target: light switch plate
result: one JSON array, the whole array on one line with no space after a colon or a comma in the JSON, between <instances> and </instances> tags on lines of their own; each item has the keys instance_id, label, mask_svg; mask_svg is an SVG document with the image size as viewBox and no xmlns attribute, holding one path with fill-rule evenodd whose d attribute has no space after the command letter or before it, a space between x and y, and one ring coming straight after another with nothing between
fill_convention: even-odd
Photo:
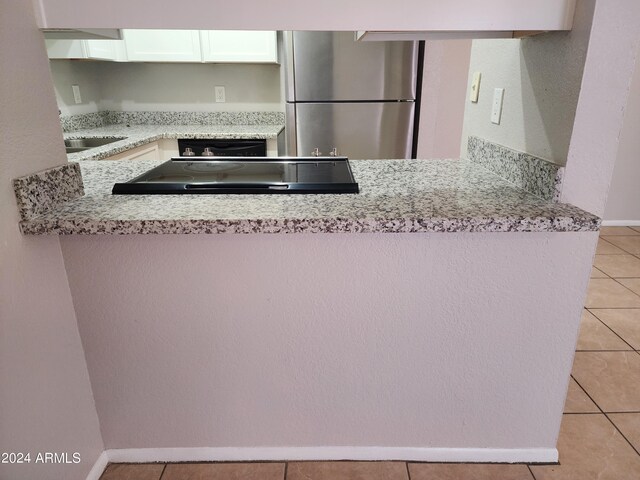
<instances>
[{"instance_id":1,"label":"light switch plate","mask_svg":"<svg viewBox=\"0 0 640 480\"><path fill-rule=\"evenodd\" d=\"M226 102L225 87L223 86L215 86L215 102L219 103L223 103Z\"/></svg>"},{"instance_id":2,"label":"light switch plate","mask_svg":"<svg viewBox=\"0 0 640 480\"><path fill-rule=\"evenodd\" d=\"M493 103L492 104L491 122L499 125L501 121L501 117L503 105L504 92L504 88L496 88L494 91Z\"/></svg>"},{"instance_id":3,"label":"light switch plate","mask_svg":"<svg viewBox=\"0 0 640 480\"><path fill-rule=\"evenodd\" d=\"M471 87L470 97L470 101L474 103L478 102L480 84L481 80L481 72L475 72L473 76L473 79Z\"/></svg>"},{"instance_id":4,"label":"light switch plate","mask_svg":"<svg viewBox=\"0 0 640 480\"><path fill-rule=\"evenodd\" d=\"M79 85L72 85L72 89L75 103L78 104L82 103L82 102Z\"/></svg>"}]
</instances>

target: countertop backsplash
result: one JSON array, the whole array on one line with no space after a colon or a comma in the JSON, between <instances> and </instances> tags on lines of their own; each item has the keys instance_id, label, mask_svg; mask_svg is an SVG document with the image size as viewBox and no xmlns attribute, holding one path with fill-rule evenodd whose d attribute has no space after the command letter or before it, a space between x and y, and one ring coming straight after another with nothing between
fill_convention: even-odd
<instances>
[{"instance_id":1,"label":"countertop backsplash","mask_svg":"<svg viewBox=\"0 0 640 480\"><path fill-rule=\"evenodd\" d=\"M66 133L87 129L119 124L134 125L273 125L284 125L284 113L276 111L232 112L202 112L184 111L180 112L166 111L103 111L101 112L64 116L60 117L63 130Z\"/></svg>"},{"instance_id":2,"label":"countertop backsplash","mask_svg":"<svg viewBox=\"0 0 640 480\"><path fill-rule=\"evenodd\" d=\"M468 160L481 165L502 178L527 192L549 201L559 201L564 168L541 158L497 144L476 136L469 136L468 141Z\"/></svg>"}]
</instances>

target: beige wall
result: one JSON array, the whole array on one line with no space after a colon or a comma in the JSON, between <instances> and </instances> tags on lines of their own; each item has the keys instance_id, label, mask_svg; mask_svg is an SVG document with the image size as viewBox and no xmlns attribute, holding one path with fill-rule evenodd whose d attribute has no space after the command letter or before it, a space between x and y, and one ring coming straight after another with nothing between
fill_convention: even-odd
<instances>
[{"instance_id":1,"label":"beige wall","mask_svg":"<svg viewBox=\"0 0 640 480\"><path fill-rule=\"evenodd\" d=\"M633 224L640 225L640 69L637 63L632 81L624 121L624 125L621 133L619 148L607 200L604 216L605 221L626 225Z\"/></svg>"},{"instance_id":2,"label":"beige wall","mask_svg":"<svg viewBox=\"0 0 640 480\"><path fill-rule=\"evenodd\" d=\"M0 452L31 452L32 463L20 465L0 464L0 478L13 480L84 479L103 449L96 411L58 237L24 237L19 233L17 208L10 179L66 162L52 86L41 34L36 28L32 4L27 0L0 0L0 33L0 106L0 269ZM81 464L35 464L37 452L81 453Z\"/></svg>"},{"instance_id":3,"label":"beige wall","mask_svg":"<svg viewBox=\"0 0 640 480\"><path fill-rule=\"evenodd\" d=\"M282 111L280 92L280 66L250 64L238 65L216 64L130 63L86 61L52 60L51 65L55 86L57 102L64 114L86 113L105 110L126 111L151 111L155 110L180 111ZM214 99L214 88L218 84L226 87L226 103L216 103ZM78 106L74 103L71 84L79 84L84 102Z\"/></svg>"},{"instance_id":4,"label":"beige wall","mask_svg":"<svg viewBox=\"0 0 640 480\"><path fill-rule=\"evenodd\" d=\"M446 40L444 41L427 41L425 47L424 71L418 143L417 158L459 158L464 114L466 93L471 47L472 40Z\"/></svg>"},{"instance_id":5,"label":"beige wall","mask_svg":"<svg viewBox=\"0 0 640 480\"><path fill-rule=\"evenodd\" d=\"M91 113L99 112L102 99L102 81L97 68L98 62L61 60L53 60L49 62L53 80L57 103L62 115L69 115ZM78 85L81 91L82 103L76 105L74 99L72 89L72 85Z\"/></svg>"},{"instance_id":6,"label":"beige wall","mask_svg":"<svg viewBox=\"0 0 640 480\"><path fill-rule=\"evenodd\" d=\"M582 0L577 3L573 30L569 32L554 32L523 39L474 40L472 50L467 87L469 91L474 72L482 72L482 78L478 103L466 102L465 115L461 149L464 157L467 153L467 137L472 135L549 160L560 165L566 165L567 157L588 43L595 0ZM494 125L490 120L494 88L505 88L501 125Z\"/></svg>"}]
</instances>

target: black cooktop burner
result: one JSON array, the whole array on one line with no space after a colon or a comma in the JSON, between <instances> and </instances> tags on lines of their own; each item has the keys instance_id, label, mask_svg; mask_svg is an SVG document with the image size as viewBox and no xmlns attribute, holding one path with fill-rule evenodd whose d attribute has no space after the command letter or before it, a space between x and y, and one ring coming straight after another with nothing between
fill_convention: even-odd
<instances>
[{"instance_id":1,"label":"black cooktop burner","mask_svg":"<svg viewBox=\"0 0 640 480\"><path fill-rule=\"evenodd\" d=\"M240 160L239 157L216 157L215 161L207 157L179 157L166 162L125 183L115 183L112 194L224 194L323 193L359 193L358 185L355 181L347 157L253 157Z\"/></svg>"}]
</instances>

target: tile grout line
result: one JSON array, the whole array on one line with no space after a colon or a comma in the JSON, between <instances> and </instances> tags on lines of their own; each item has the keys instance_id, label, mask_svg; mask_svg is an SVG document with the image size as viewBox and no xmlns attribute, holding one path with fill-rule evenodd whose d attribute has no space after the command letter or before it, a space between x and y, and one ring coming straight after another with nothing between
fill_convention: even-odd
<instances>
[{"instance_id":1,"label":"tile grout line","mask_svg":"<svg viewBox=\"0 0 640 480\"><path fill-rule=\"evenodd\" d=\"M591 266L596 269L596 270L601 273L606 277L591 277L590 275L590 280L595 279L610 279L611 277L607 274L598 268L594 265Z\"/></svg>"},{"instance_id":2,"label":"tile grout line","mask_svg":"<svg viewBox=\"0 0 640 480\"><path fill-rule=\"evenodd\" d=\"M619 284L621 285L634 294L638 296L640 296L640 294L637 293L632 290L628 287L622 283L617 280L620 279L635 279L640 278L640 277L635 276L633 277L610 277Z\"/></svg>"},{"instance_id":3,"label":"tile grout line","mask_svg":"<svg viewBox=\"0 0 640 480\"><path fill-rule=\"evenodd\" d=\"M606 307L608 306L602 307L586 307L586 306L582 308L584 308L588 310L640 310L640 306L634 307ZM590 279L593 280L606 280L603 278L596 278L594 279ZM615 280L616 279L610 278L611 280Z\"/></svg>"},{"instance_id":4,"label":"tile grout line","mask_svg":"<svg viewBox=\"0 0 640 480\"><path fill-rule=\"evenodd\" d=\"M614 334L619 338L626 344L634 351L636 350L634 346L633 346L628 342L620 335L607 324L602 320L593 312L589 309L585 309L590 313L601 323ZM599 350L602 351L629 351L627 350ZM578 351L580 350L576 350L576 352Z\"/></svg>"},{"instance_id":5,"label":"tile grout line","mask_svg":"<svg viewBox=\"0 0 640 480\"><path fill-rule=\"evenodd\" d=\"M618 427L609 417L607 414L603 412L605 417L614 427L626 441L636 453L639 457L640 455L640 451L634 447L634 446L627 438L624 434Z\"/></svg>"},{"instance_id":6,"label":"tile grout line","mask_svg":"<svg viewBox=\"0 0 640 480\"><path fill-rule=\"evenodd\" d=\"M599 239L621 250L626 254L630 255L637 256L637 254L633 252L630 252L606 239L601 237L599 237ZM639 235L619 235L613 237L618 237L629 236L636 237ZM599 254L602 255L622 255L620 254ZM611 237L610 235L607 237Z\"/></svg>"},{"instance_id":7,"label":"tile grout line","mask_svg":"<svg viewBox=\"0 0 640 480\"><path fill-rule=\"evenodd\" d=\"M563 412L563 415L599 415L604 414L601 412ZM636 413L634 412L629 412L632 413Z\"/></svg>"},{"instance_id":8,"label":"tile grout line","mask_svg":"<svg viewBox=\"0 0 640 480\"><path fill-rule=\"evenodd\" d=\"M595 401L587 391L580 384L572 374L571 377L584 392L588 397L596 406L610 423L612 424L615 429L636 453L640 456L640 453L627 438L622 432L608 416L604 411Z\"/></svg>"},{"instance_id":9,"label":"tile grout line","mask_svg":"<svg viewBox=\"0 0 640 480\"><path fill-rule=\"evenodd\" d=\"M527 467L530 473L532 478L534 479L532 480L537 480L534 473L531 468L531 465L529 464L527 464ZM558 464L559 466L559 461Z\"/></svg>"},{"instance_id":10,"label":"tile grout line","mask_svg":"<svg viewBox=\"0 0 640 480\"><path fill-rule=\"evenodd\" d=\"M287 479L288 469L289 462L287 461L285 462L284 475L283 480L285 480Z\"/></svg>"},{"instance_id":11,"label":"tile grout line","mask_svg":"<svg viewBox=\"0 0 640 480\"><path fill-rule=\"evenodd\" d=\"M594 265L591 265L606 275L608 275L608 278L618 281L616 280L621 279L636 279L640 278L640 275L637 274L628 276L620 275L615 276L611 274L606 273L605 271L600 268ZM604 277L597 277L594 279L598 279L598 278L602 279ZM634 256L635 259L640 259L640 258ZM607 255L610 256L614 256L612 255Z\"/></svg>"},{"instance_id":12,"label":"tile grout line","mask_svg":"<svg viewBox=\"0 0 640 480\"><path fill-rule=\"evenodd\" d=\"M599 235L599 239L601 239L611 244L616 247L625 251L628 251L626 249L617 245L611 240L609 239L617 239L623 237L638 237L640 232L639 230L637 233L633 232L631 234L613 235ZM629 252L633 255L635 253Z\"/></svg>"},{"instance_id":13,"label":"tile grout line","mask_svg":"<svg viewBox=\"0 0 640 480\"><path fill-rule=\"evenodd\" d=\"M163 469L159 478L158 479L158 480L162 480L162 478L166 470L168 464L165 463Z\"/></svg>"},{"instance_id":14,"label":"tile grout line","mask_svg":"<svg viewBox=\"0 0 640 480\"><path fill-rule=\"evenodd\" d=\"M607 254L597 253L597 249L596 251L596 255L619 255L626 254L635 255L632 253L627 251L621 247L618 246L614 244L608 240L604 238L599 236L599 240L601 240L609 245L621 250L621 251L625 253L619 253Z\"/></svg>"},{"instance_id":15,"label":"tile grout line","mask_svg":"<svg viewBox=\"0 0 640 480\"><path fill-rule=\"evenodd\" d=\"M600 414L604 414L604 412L601 407L600 407L586 390L582 386L577 380L572 373L570 376L576 383L579 387L587 396L594 404L598 409Z\"/></svg>"},{"instance_id":16,"label":"tile grout line","mask_svg":"<svg viewBox=\"0 0 640 480\"><path fill-rule=\"evenodd\" d=\"M407 475L408 480L411 480L411 477L409 467L409 462L405 462L405 464Z\"/></svg>"},{"instance_id":17,"label":"tile grout line","mask_svg":"<svg viewBox=\"0 0 640 480\"><path fill-rule=\"evenodd\" d=\"M637 350L636 349L630 346L629 348L623 349L576 349L575 352L578 353L597 353L602 352L613 353L634 352ZM628 345L626 341L624 342ZM616 334L618 337L620 336Z\"/></svg>"}]
</instances>

